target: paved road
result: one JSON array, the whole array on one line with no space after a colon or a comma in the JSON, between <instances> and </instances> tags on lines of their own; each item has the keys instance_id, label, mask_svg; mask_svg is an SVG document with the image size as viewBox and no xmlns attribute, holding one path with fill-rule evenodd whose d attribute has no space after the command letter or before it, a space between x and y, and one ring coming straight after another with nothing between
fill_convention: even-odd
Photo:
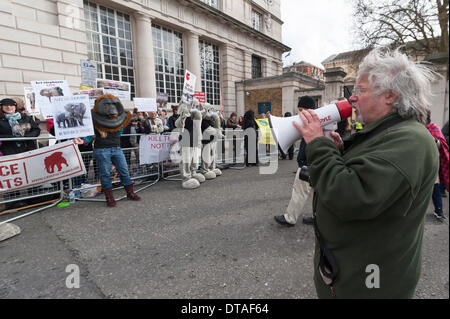
<instances>
[{"instance_id":1,"label":"paved road","mask_svg":"<svg viewBox=\"0 0 450 319\"><path fill-rule=\"evenodd\" d=\"M277 175L258 175L258 167L241 170L225 170L224 175L194 191L182 190L179 182L160 182L139 194L144 198L141 202L120 201L116 208L108 209L100 202L78 202L68 208L54 208L14 222L22 228L22 234L0 243L0 298L317 298L312 280L313 228L301 224L291 228L283 228L274 222L273 216L284 212L290 197L296 163L292 161L281 161ZM416 294L418 298L449 298L449 222L442 224L431 218L431 206L426 221L423 256L423 272ZM81 276L80 289L66 289L66 266L74 263L80 267ZM311 205L306 205L305 214L311 210Z\"/></svg>"}]
</instances>

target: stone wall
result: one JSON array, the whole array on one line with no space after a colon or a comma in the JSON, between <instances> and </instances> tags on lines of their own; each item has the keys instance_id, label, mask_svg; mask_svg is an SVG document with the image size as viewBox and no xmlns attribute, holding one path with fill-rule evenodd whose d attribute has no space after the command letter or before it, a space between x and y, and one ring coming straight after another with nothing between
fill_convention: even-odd
<instances>
[{"instance_id":1,"label":"stone wall","mask_svg":"<svg viewBox=\"0 0 450 319\"><path fill-rule=\"evenodd\" d=\"M87 59L86 41L84 25L83 0L0 0L0 97L11 96L24 96L23 88L30 85L29 81L40 80L51 80L66 79L72 88L78 88L81 80L80 69L80 59Z\"/></svg>"}]
</instances>

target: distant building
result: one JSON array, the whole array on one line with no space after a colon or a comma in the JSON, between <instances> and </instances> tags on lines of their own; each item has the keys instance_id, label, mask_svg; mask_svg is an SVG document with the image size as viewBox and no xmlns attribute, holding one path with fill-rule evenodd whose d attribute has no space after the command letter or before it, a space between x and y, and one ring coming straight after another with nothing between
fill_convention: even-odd
<instances>
[{"instance_id":1,"label":"distant building","mask_svg":"<svg viewBox=\"0 0 450 319\"><path fill-rule=\"evenodd\" d=\"M302 62L295 63L289 66L283 68L283 73L297 73L305 75L317 80L323 81L324 79L324 74L323 76L324 71L323 69L312 64L304 61L300 61Z\"/></svg>"}]
</instances>

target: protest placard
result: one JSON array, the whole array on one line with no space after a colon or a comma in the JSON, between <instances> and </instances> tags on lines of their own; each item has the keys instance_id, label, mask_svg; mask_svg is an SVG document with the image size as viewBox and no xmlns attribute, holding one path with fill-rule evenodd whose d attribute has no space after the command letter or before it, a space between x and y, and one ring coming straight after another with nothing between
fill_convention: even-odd
<instances>
[{"instance_id":1,"label":"protest placard","mask_svg":"<svg viewBox=\"0 0 450 319\"><path fill-rule=\"evenodd\" d=\"M170 152L173 145L178 142L177 134L165 135L158 135L150 134L150 135L142 135L139 144L140 149L139 154L140 165L158 163L169 159Z\"/></svg>"},{"instance_id":2,"label":"protest placard","mask_svg":"<svg viewBox=\"0 0 450 319\"><path fill-rule=\"evenodd\" d=\"M91 112L89 106L89 99L88 95L72 95L74 96L62 97L55 97L52 99L53 107L55 135L56 139L67 139L77 137L82 137L94 135L94 131Z\"/></svg>"},{"instance_id":3,"label":"protest placard","mask_svg":"<svg viewBox=\"0 0 450 319\"><path fill-rule=\"evenodd\" d=\"M22 189L50 182L54 182L85 174L86 173L83 161L77 145L70 141L46 147L35 150L18 154L0 157L0 192L16 190Z\"/></svg>"},{"instance_id":4,"label":"protest placard","mask_svg":"<svg viewBox=\"0 0 450 319\"><path fill-rule=\"evenodd\" d=\"M31 81L32 88L35 95L35 101L36 105L40 110L45 119L53 118L53 111L51 101L51 97L62 96L71 96L72 94L70 90L68 85L67 80L55 80L53 81Z\"/></svg>"},{"instance_id":5,"label":"protest placard","mask_svg":"<svg viewBox=\"0 0 450 319\"><path fill-rule=\"evenodd\" d=\"M95 87L96 85L97 73L97 62L93 61L81 60L81 84L85 86L91 87Z\"/></svg>"},{"instance_id":6,"label":"protest placard","mask_svg":"<svg viewBox=\"0 0 450 319\"><path fill-rule=\"evenodd\" d=\"M28 114L33 115L39 115L40 113L40 111L38 107L35 102L35 94L32 87L25 87L24 89L24 93L25 107Z\"/></svg>"},{"instance_id":7,"label":"protest placard","mask_svg":"<svg viewBox=\"0 0 450 319\"><path fill-rule=\"evenodd\" d=\"M133 100L135 106L139 112L157 112L157 103L155 98L134 98Z\"/></svg>"},{"instance_id":8,"label":"protest placard","mask_svg":"<svg viewBox=\"0 0 450 319\"><path fill-rule=\"evenodd\" d=\"M95 104L96 99L100 96L104 94L104 89L102 88L98 88L94 89L84 89L71 92L74 94L72 95L80 95L84 94L89 96L89 104L90 108L93 108Z\"/></svg>"},{"instance_id":9,"label":"protest placard","mask_svg":"<svg viewBox=\"0 0 450 319\"><path fill-rule=\"evenodd\" d=\"M206 103L206 94L205 92L195 91L194 95L194 99L195 98L201 103Z\"/></svg>"},{"instance_id":10,"label":"protest placard","mask_svg":"<svg viewBox=\"0 0 450 319\"><path fill-rule=\"evenodd\" d=\"M186 69L185 73L183 90L182 97L181 101L189 105L192 105L193 101L195 86L196 80L196 76L189 71L187 70Z\"/></svg>"},{"instance_id":11,"label":"protest placard","mask_svg":"<svg viewBox=\"0 0 450 319\"><path fill-rule=\"evenodd\" d=\"M168 99L168 94L163 92L157 92L157 98L156 100L158 109L159 108L165 108L167 107Z\"/></svg>"},{"instance_id":12,"label":"protest placard","mask_svg":"<svg viewBox=\"0 0 450 319\"><path fill-rule=\"evenodd\" d=\"M103 88L105 94L111 94L115 96L121 100L122 101L131 101L131 84L128 82L123 82L111 80L101 79L97 79L96 82L96 87L99 88Z\"/></svg>"}]
</instances>

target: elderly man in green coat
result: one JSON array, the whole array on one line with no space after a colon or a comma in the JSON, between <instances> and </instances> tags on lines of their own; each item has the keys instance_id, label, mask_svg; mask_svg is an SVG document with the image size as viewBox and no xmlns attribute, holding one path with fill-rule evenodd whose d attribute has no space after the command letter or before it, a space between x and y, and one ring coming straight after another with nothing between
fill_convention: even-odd
<instances>
[{"instance_id":1,"label":"elderly man in green coat","mask_svg":"<svg viewBox=\"0 0 450 319\"><path fill-rule=\"evenodd\" d=\"M375 49L366 56L359 68L354 92L350 99L358 121L365 125L363 130L353 135L351 139L343 143L337 133L332 134L332 140L325 137L317 115L311 110L304 111L299 115L305 127L294 124L303 136L307 144L306 152L311 182L315 191L313 203L315 219L316 245L314 263L314 280L318 298L412 298L421 273L422 242L424 227L424 219L431 196L439 165L438 151L435 143L425 126L431 82L436 75L429 69L410 60L402 53L385 49Z\"/></svg>"}]
</instances>

